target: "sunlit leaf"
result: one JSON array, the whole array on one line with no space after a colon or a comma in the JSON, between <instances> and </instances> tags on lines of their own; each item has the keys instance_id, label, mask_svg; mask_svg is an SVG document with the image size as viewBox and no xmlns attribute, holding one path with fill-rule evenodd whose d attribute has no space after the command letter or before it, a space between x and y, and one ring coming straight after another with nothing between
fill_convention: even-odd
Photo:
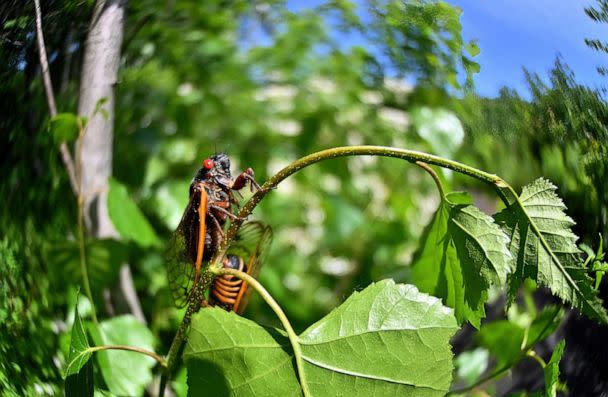
<instances>
[{"instance_id":1,"label":"sunlit leaf","mask_svg":"<svg viewBox=\"0 0 608 397\"><path fill-rule=\"evenodd\" d=\"M484 373L488 366L489 355L488 350L482 348L478 348L472 351L466 351L459 354L456 358L456 364L458 377L464 380L467 385L471 385Z\"/></svg>"},{"instance_id":2,"label":"sunlit leaf","mask_svg":"<svg viewBox=\"0 0 608 397\"><path fill-rule=\"evenodd\" d=\"M354 293L340 306L305 331L300 338L306 376L312 395L352 396L361 395L443 396L449 388L452 376L452 354L449 341L458 328L452 310L443 306L439 299L419 292L414 285L395 284L392 280L384 280L368 286L364 291Z\"/></svg>"},{"instance_id":3,"label":"sunlit leaf","mask_svg":"<svg viewBox=\"0 0 608 397\"><path fill-rule=\"evenodd\" d=\"M421 293L412 285L395 284L392 280L384 280L354 294L338 308L306 330L300 338L306 381L312 395L350 396L355 395L387 395L402 392L412 396L442 396L449 388L452 370L452 354L449 340L458 328L451 309L444 307L438 299ZM248 320L216 308L203 310L194 317L184 357L188 370L189 395L194 396L204 392L214 395L249 396L258 395L301 395L290 342L283 332L262 327Z\"/></svg>"},{"instance_id":4,"label":"sunlit leaf","mask_svg":"<svg viewBox=\"0 0 608 397\"><path fill-rule=\"evenodd\" d=\"M474 206L463 204L469 202L461 195L449 194L441 203L431 223L425 229L420 247L413 261L413 279L420 290L443 299L446 305L454 308L456 317L460 323L468 321L478 329L481 318L485 316L484 305L487 298L487 290L491 284L502 285L506 282L507 274L512 271L513 261L506 245L508 238L493 221L491 217L487 216Z\"/></svg>"},{"instance_id":5,"label":"sunlit leaf","mask_svg":"<svg viewBox=\"0 0 608 397\"><path fill-rule=\"evenodd\" d=\"M550 288L553 293L588 316L604 323L608 322L608 317L585 269L576 244L577 236L571 231L574 221L564 213L566 207L555 192L556 187L546 179L541 178L524 187L519 198L520 206L516 201L495 216L496 220L511 239L510 250L516 259L516 270L512 275L510 282L510 297L513 298L520 284L525 278L529 278Z\"/></svg>"}]
</instances>

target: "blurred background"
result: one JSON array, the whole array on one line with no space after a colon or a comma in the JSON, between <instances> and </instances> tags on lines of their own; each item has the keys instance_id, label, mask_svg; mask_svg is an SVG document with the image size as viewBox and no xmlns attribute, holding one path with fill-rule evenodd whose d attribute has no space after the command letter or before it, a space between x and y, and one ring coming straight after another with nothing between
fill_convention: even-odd
<instances>
[{"instance_id":1,"label":"blurred background","mask_svg":"<svg viewBox=\"0 0 608 397\"><path fill-rule=\"evenodd\" d=\"M140 1L126 4L115 99L111 170L115 182L141 211L153 244L121 235L101 239L89 224L87 248L92 288L102 318L128 311L129 306L108 298L122 281L119 267L127 262L144 320L155 337L156 351L165 354L184 311L174 309L164 269L164 245L177 225L188 199L188 186L203 159L220 150L231 157L233 174L252 166L260 183L300 156L335 146L373 144L427 151L500 175L517 189L542 175L554 182L577 224L574 230L584 243L597 247L600 234L608 238L607 219L608 195L608 108L605 100L606 26L608 6L603 2L514 2L508 5L469 1L384 0L356 1ZM78 258L77 202L62 162L43 89L32 2L5 0L0 5L0 260L0 357L0 389L8 395L55 395L62 388L61 369L65 362L76 290L81 283ZM298 331L304 330L355 291L387 276L404 283L410 280L409 266L419 238L440 201L432 181L421 169L396 159L357 157L330 160L306 169L285 181L262 202L252 216L273 226L275 237L260 279L284 309ZM95 5L93 0L48 0L41 3L43 29L59 114L76 114L81 93L83 55ZM491 191L474 180L443 171L447 188L472 190L477 206L493 214L501 204ZM273 313L254 295L245 315L267 325L278 325Z\"/></svg>"}]
</instances>

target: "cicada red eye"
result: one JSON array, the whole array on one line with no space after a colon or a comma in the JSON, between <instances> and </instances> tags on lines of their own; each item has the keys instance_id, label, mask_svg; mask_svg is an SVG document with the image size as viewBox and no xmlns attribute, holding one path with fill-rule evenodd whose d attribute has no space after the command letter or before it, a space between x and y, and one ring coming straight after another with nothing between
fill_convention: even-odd
<instances>
[{"instance_id":1,"label":"cicada red eye","mask_svg":"<svg viewBox=\"0 0 608 397\"><path fill-rule=\"evenodd\" d=\"M203 162L203 167L207 169L212 169L214 166L214 161L210 159L205 159Z\"/></svg>"}]
</instances>

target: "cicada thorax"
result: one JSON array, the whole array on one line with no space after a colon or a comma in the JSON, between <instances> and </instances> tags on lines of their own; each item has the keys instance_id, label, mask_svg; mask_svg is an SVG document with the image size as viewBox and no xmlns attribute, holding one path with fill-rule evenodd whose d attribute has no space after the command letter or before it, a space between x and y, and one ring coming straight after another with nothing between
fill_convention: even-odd
<instances>
[{"instance_id":1,"label":"cicada thorax","mask_svg":"<svg viewBox=\"0 0 608 397\"><path fill-rule=\"evenodd\" d=\"M210 303L221 307L229 311L237 308L234 307L239 305L241 297L245 291L244 281L232 275L222 275L215 279L211 290ZM247 272L247 267L242 258L236 255L227 255L223 262L223 267L238 270L243 272Z\"/></svg>"}]
</instances>

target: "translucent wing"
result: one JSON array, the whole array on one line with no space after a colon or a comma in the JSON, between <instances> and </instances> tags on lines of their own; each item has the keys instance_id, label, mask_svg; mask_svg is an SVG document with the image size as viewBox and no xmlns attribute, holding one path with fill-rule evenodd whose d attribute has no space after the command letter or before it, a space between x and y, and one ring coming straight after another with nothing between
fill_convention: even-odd
<instances>
[{"instance_id":1,"label":"translucent wing","mask_svg":"<svg viewBox=\"0 0 608 397\"><path fill-rule=\"evenodd\" d=\"M238 233L228 251L228 254L240 256L245 262L248 274L255 278L258 276L261 266L264 262L272 239L272 229L267 225L258 221L253 221L245 224L240 228ZM249 299L252 289L248 288L247 282L244 282L241 289L239 298L232 309L239 314L243 312Z\"/></svg>"},{"instance_id":2,"label":"translucent wing","mask_svg":"<svg viewBox=\"0 0 608 397\"><path fill-rule=\"evenodd\" d=\"M195 265L197 254L199 235L199 221L198 208L200 201L200 195L193 193L191 197L178 226L171 238L165 253L165 257L169 284L176 307L181 307L185 306L194 283Z\"/></svg>"}]
</instances>

